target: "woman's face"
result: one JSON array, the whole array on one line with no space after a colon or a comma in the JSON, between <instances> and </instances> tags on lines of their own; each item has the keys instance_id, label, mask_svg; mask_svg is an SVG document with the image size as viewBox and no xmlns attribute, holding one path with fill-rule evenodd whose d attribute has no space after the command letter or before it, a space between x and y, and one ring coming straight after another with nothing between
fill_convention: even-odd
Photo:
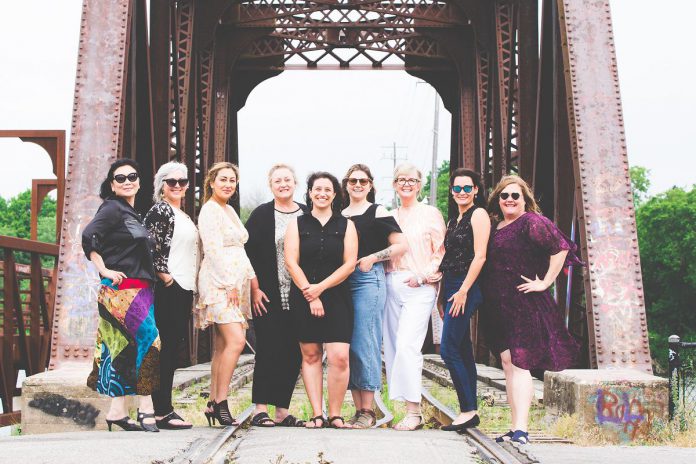
<instances>
[{"instance_id":1,"label":"woman's face","mask_svg":"<svg viewBox=\"0 0 696 464\"><path fill-rule=\"evenodd\" d=\"M459 176L454 179L454 181L450 191L455 202L459 206L468 206L472 204L476 195L478 192L478 187L476 187L472 179L468 176Z\"/></svg>"},{"instance_id":2,"label":"woman's face","mask_svg":"<svg viewBox=\"0 0 696 464\"><path fill-rule=\"evenodd\" d=\"M513 183L505 187L501 192L498 199L500 208L505 217L515 218L521 215L525 212L525 205L526 205L521 188L518 184Z\"/></svg>"},{"instance_id":3,"label":"woman's face","mask_svg":"<svg viewBox=\"0 0 696 464\"><path fill-rule=\"evenodd\" d=\"M238 179L234 170L230 168L224 168L219 171L216 176L215 179L211 185L213 190L214 195L227 202L235 193Z\"/></svg>"},{"instance_id":4,"label":"woman's face","mask_svg":"<svg viewBox=\"0 0 696 464\"><path fill-rule=\"evenodd\" d=\"M394 186L398 195L403 202L406 199L417 198L419 192L421 187L421 181L419 178L418 173L415 171L406 171L398 174L394 182Z\"/></svg>"},{"instance_id":5,"label":"woman's face","mask_svg":"<svg viewBox=\"0 0 696 464\"><path fill-rule=\"evenodd\" d=\"M128 199L135 197L140 187L138 173L132 166L124 165L116 169L113 174L113 178L111 185L112 190L116 196Z\"/></svg>"},{"instance_id":6,"label":"woman's face","mask_svg":"<svg viewBox=\"0 0 696 464\"><path fill-rule=\"evenodd\" d=\"M296 184L293 174L288 168L278 168L271 174L270 185L273 195L276 200L286 200L292 198L294 195Z\"/></svg>"},{"instance_id":7,"label":"woman's face","mask_svg":"<svg viewBox=\"0 0 696 464\"><path fill-rule=\"evenodd\" d=\"M315 180L310 191L310 197L314 206L322 209L325 208L330 208L333 201L336 195L331 180L324 178L320 178Z\"/></svg>"},{"instance_id":8,"label":"woman's face","mask_svg":"<svg viewBox=\"0 0 696 464\"><path fill-rule=\"evenodd\" d=\"M188 188L188 180L184 172L180 171L174 171L164 178L162 193L165 200L169 202L179 202L183 199ZM182 181L185 185L181 185ZM169 185L174 183L174 186Z\"/></svg>"},{"instance_id":9,"label":"woman's face","mask_svg":"<svg viewBox=\"0 0 696 464\"><path fill-rule=\"evenodd\" d=\"M364 171L356 170L349 175L346 187L351 200L356 201L362 201L372 189L372 183L368 176Z\"/></svg>"}]
</instances>

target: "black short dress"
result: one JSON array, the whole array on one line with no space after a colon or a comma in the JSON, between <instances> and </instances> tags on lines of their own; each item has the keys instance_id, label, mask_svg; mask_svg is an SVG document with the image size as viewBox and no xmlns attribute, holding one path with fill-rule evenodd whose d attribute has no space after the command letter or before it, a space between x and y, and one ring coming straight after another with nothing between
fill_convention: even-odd
<instances>
[{"instance_id":1,"label":"black short dress","mask_svg":"<svg viewBox=\"0 0 696 464\"><path fill-rule=\"evenodd\" d=\"M290 293L290 306L299 341L310 343L324 343L337 342L350 343L353 329L353 307L348 280L323 292L320 297L326 314L321 319L312 315L309 306L300 289L293 283ZM347 227L347 219L339 215L333 215L324 226L309 212L297 218L300 246L299 264L310 283L315 284L320 282L330 275L343 264L344 238Z\"/></svg>"}]
</instances>

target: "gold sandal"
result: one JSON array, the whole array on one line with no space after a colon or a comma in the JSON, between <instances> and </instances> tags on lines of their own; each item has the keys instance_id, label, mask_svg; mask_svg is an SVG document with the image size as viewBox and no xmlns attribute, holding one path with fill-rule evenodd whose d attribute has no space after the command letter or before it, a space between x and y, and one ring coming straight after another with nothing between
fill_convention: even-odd
<instances>
[{"instance_id":1,"label":"gold sandal","mask_svg":"<svg viewBox=\"0 0 696 464\"><path fill-rule=\"evenodd\" d=\"M416 413L409 411L403 419L397 424L394 427L395 430L404 431L412 431L422 429L425 424L422 414L420 412ZM416 418L418 419L418 423L414 425L409 425L413 423L412 419Z\"/></svg>"}]
</instances>

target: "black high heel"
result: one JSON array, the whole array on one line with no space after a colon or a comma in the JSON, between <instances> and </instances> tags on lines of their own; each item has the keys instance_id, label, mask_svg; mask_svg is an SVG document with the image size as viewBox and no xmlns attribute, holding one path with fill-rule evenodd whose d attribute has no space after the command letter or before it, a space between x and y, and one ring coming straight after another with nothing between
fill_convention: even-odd
<instances>
[{"instance_id":1,"label":"black high heel","mask_svg":"<svg viewBox=\"0 0 696 464\"><path fill-rule=\"evenodd\" d=\"M129 422L131 419L127 416L117 420L112 420L106 419L107 426L109 431L112 432L112 425L116 425L120 427L126 431L138 431L142 430L137 424Z\"/></svg>"},{"instance_id":2,"label":"black high heel","mask_svg":"<svg viewBox=\"0 0 696 464\"><path fill-rule=\"evenodd\" d=\"M229 410L228 403L227 399L220 402L213 404L214 413L214 417L216 418L220 425L227 426L237 425Z\"/></svg>"},{"instance_id":3,"label":"black high heel","mask_svg":"<svg viewBox=\"0 0 696 464\"><path fill-rule=\"evenodd\" d=\"M147 432L160 432L156 424L157 423L149 424L144 423L144 420L150 418L156 418L154 413L141 413L138 408L137 419L139 422L142 429Z\"/></svg>"},{"instance_id":4,"label":"black high heel","mask_svg":"<svg viewBox=\"0 0 696 464\"><path fill-rule=\"evenodd\" d=\"M214 412L211 412L207 410L207 408L213 408L214 411L214 406L215 402L213 401L208 401L206 406L206 411L205 409L204 414L208 422L209 427L215 425L215 416ZM212 425L211 423L212 420Z\"/></svg>"}]
</instances>

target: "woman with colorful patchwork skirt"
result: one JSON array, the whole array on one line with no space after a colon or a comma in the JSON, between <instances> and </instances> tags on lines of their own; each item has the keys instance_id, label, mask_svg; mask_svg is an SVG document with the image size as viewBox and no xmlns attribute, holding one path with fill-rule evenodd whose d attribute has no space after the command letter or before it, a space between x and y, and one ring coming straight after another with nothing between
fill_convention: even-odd
<instances>
[{"instance_id":1,"label":"woman with colorful patchwork skirt","mask_svg":"<svg viewBox=\"0 0 696 464\"><path fill-rule=\"evenodd\" d=\"M153 284L156 279L152 255L154 244L147 229L142 225L141 218L134 208L135 197L140 187L138 164L132 159L119 159L111 165L106 178L101 185L100 196L104 201L82 234L82 245L86 256L95 266L102 280L98 295L99 322L93 369L87 380L88 387L113 398L105 419L109 430L116 425L127 431L157 431L151 394L159 388L159 367L160 339L154 316L154 299ZM140 395L137 418L139 425L129 417L125 399L126 395Z\"/></svg>"}]
</instances>

